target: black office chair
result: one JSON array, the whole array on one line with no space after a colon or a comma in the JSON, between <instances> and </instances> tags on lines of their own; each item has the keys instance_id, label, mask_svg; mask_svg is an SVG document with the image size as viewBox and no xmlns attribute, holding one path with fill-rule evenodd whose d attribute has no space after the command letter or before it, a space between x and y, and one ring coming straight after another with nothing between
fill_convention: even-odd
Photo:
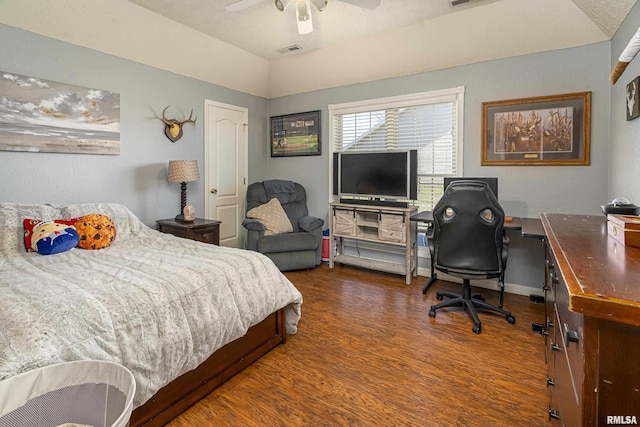
<instances>
[{"instance_id":1,"label":"black office chair","mask_svg":"<svg viewBox=\"0 0 640 427\"><path fill-rule=\"evenodd\" d=\"M435 318L436 310L447 307L463 307L474 321L473 332L481 334L481 323L476 309L488 310L504 315L509 323L515 323L515 317L508 311L502 309L504 290L504 275L506 267L509 239L503 232L504 212L486 183L475 181L462 181L452 183L448 186L442 198L434 208L433 234L429 240L429 245L432 261L432 269L463 279L462 295L450 292L437 292L437 299L442 301L444 296L450 299L430 307L429 317ZM470 279L498 278L500 290L499 306L490 305L478 294L471 295Z\"/></svg>"}]
</instances>

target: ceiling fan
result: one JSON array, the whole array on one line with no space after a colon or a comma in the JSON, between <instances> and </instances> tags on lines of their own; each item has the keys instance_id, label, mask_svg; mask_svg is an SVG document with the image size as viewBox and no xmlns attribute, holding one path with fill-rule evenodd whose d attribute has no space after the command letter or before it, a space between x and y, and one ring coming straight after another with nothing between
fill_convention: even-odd
<instances>
[{"instance_id":1,"label":"ceiling fan","mask_svg":"<svg viewBox=\"0 0 640 427\"><path fill-rule=\"evenodd\" d=\"M313 28L311 14L311 3L320 13L324 10L328 4L328 0L274 0L275 7L282 12L292 3L295 7L299 34L307 34L312 32ZM225 10L232 12L237 12L264 2L264 0L238 0L225 6ZM371 10L373 10L379 6L381 0L337 0Z\"/></svg>"}]
</instances>

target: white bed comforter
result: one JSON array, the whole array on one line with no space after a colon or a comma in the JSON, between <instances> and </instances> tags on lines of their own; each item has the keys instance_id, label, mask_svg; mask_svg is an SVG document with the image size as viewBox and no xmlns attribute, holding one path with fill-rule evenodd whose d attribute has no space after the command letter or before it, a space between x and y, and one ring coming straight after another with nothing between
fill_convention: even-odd
<instances>
[{"instance_id":1,"label":"white bed comforter","mask_svg":"<svg viewBox=\"0 0 640 427\"><path fill-rule=\"evenodd\" d=\"M134 373L137 385L134 407L142 405L159 389L181 374L196 367L220 347L244 335L248 329L278 309L286 307L287 333L295 334L300 316L301 294L267 257L255 252L220 247L179 238L150 229L125 207L117 204L88 204L54 208L49 206L0 203L0 380L34 368L59 362L86 359L108 360L123 364ZM64 253L46 256L26 252L23 246L23 218L50 219L77 217L89 213L99 213L109 216L116 223L117 237L110 247L100 250L84 250L77 248Z\"/></svg>"}]
</instances>

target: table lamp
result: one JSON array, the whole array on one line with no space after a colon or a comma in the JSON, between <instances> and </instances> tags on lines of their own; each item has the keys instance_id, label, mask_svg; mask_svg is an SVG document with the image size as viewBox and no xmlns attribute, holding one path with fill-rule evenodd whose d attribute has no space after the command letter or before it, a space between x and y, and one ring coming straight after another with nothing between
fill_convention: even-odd
<instances>
[{"instance_id":1,"label":"table lamp","mask_svg":"<svg viewBox=\"0 0 640 427\"><path fill-rule=\"evenodd\" d=\"M199 174L197 160L170 160L168 168L168 182L181 182L181 202L180 213L175 218L176 221L184 221L184 214L183 214L187 199L186 190L187 186L185 183L199 180Z\"/></svg>"}]
</instances>

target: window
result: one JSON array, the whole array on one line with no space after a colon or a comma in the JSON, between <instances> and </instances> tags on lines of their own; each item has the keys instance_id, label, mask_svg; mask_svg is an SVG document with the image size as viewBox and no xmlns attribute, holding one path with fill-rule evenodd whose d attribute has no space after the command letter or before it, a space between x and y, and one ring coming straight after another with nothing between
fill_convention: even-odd
<instances>
[{"instance_id":1,"label":"window","mask_svg":"<svg viewBox=\"0 0 640 427\"><path fill-rule=\"evenodd\" d=\"M342 104L329 105L331 152L407 149L418 149L418 201L420 210L431 210L443 195L443 182L445 176L455 176L462 171L462 118L464 94L464 86L452 89Z\"/></svg>"}]
</instances>

